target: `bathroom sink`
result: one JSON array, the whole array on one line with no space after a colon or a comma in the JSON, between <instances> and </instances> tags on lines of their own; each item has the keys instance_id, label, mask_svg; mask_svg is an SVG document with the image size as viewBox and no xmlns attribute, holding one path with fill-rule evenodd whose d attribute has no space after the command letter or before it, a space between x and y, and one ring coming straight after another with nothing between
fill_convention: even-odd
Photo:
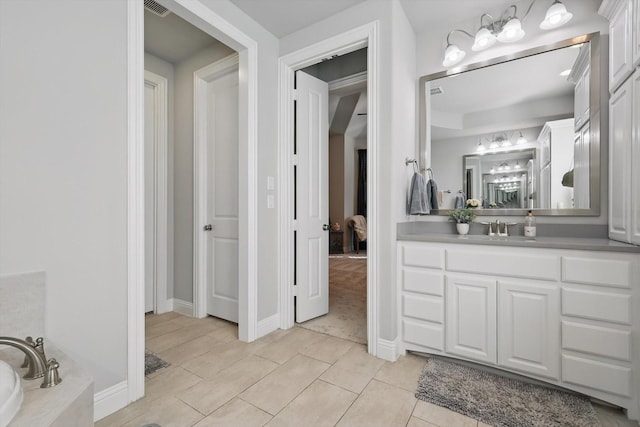
<instances>
[{"instance_id":1,"label":"bathroom sink","mask_svg":"<svg viewBox=\"0 0 640 427\"><path fill-rule=\"evenodd\" d=\"M22 403L23 397L23 392L20 377L10 365L5 362L0 360L0 427L6 427L18 412Z\"/></svg>"},{"instance_id":2,"label":"bathroom sink","mask_svg":"<svg viewBox=\"0 0 640 427\"><path fill-rule=\"evenodd\" d=\"M499 241L508 242L535 242L536 240L535 238L522 236L499 236L477 235L464 235L459 238L475 241L492 241L501 242Z\"/></svg>"}]
</instances>

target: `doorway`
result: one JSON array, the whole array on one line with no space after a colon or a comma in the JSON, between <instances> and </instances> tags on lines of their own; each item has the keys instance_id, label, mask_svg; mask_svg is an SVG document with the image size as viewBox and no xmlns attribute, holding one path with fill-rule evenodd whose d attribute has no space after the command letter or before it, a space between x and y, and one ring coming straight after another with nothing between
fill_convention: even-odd
<instances>
[{"instance_id":1,"label":"doorway","mask_svg":"<svg viewBox=\"0 0 640 427\"><path fill-rule=\"evenodd\" d=\"M326 165L328 169L328 214L330 230L323 233L329 240L328 250L322 254L328 266L328 309L311 319L301 319L298 312L300 308L296 300L296 324L301 327L363 344L367 344L367 306L366 302L367 280L366 229L367 96L367 49L363 48L307 67L300 71L328 83L328 161ZM299 204L307 192L303 179L295 178L298 195L296 199ZM295 142L299 172L301 165L300 156L306 151L300 145L306 143L304 136ZM356 239L354 226L356 220L358 224L362 242ZM297 266L297 283L305 279ZM301 215L305 209L298 208L295 215Z\"/></svg>"},{"instance_id":2,"label":"doorway","mask_svg":"<svg viewBox=\"0 0 640 427\"><path fill-rule=\"evenodd\" d=\"M369 354L378 355L378 327L377 323L378 301L378 289L376 269L378 250L376 243L378 225L377 174L377 165L379 132L377 124L378 108L378 82L379 68L378 59L379 45L377 37L377 23L373 22L348 33L340 35L294 52L280 58L279 84L281 91L279 106L281 121L281 133L279 139L279 169L281 176L279 189L281 194L280 203L281 215L279 231L281 254L279 271L280 277L280 324L283 329L290 328L295 324L294 309L295 280L294 263L296 252L293 236L295 231L294 216L294 188L295 159L293 155L294 139L293 133L294 125L294 77L295 71L317 63L323 59L341 55L366 47L368 48L367 63L367 129L371 130L367 138L367 160L368 178L367 198L369 205L367 223L369 245L367 249L367 343Z\"/></svg>"}]
</instances>

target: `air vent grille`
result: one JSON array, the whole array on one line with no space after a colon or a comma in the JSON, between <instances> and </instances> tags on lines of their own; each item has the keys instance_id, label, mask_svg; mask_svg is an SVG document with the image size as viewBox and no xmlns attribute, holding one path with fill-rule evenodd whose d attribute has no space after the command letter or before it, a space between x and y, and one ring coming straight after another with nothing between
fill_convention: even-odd
<instances>
[{"instance_id":1,"label":"air vent grille","mask_svg":"<svg viewBox=\"0 0 640 427\"><path fill-rule=\"evenodd\" d=\"M430 94L433 95L441 94L443 93L443 89L440 87L435 87L430 89Z\"/></svg>"},{"instance_id":2,"label":"air vent grille","mask_svg":"<svg viewBox=\"0 0 640 427\"><path fill-rule=\"evenodd\" d=\"M149 11L161 17L165 17L171 13L167 8L161 5L155 1L153 0L144 0L144 7Z\"/></svg>"}]
</instances>

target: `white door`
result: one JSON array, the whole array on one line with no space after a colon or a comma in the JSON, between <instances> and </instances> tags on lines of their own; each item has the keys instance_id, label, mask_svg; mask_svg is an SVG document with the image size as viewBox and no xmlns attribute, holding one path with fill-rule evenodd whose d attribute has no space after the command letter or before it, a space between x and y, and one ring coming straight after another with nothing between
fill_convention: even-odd
<instances>
[{"instance_id":1,"label":"white door","mask_svg":"<svg viewBox=\"0 0 640 427\"><path fill-rule=\"evenodd\" d=\"M488 363L496 364L496 282L492 280L485 280L462 276L446 276L446 329L446 352Z\"/></svg>"},{"instance_id":2,"label":"white door","mask_svg":"<svg viewBox=\"0 0 640 427\"><path fill-rule=\"evenodd\" d=\"M556 379L559 379L560 361L560 291L558 285L541 283L529 284L501 281L498 285L498 365L525 372Z\"/></svg>"},{"instance_id":3,"label":"white door","mask_svg":"<svg viewBox=\"0 0 640 427\"><path fill-rule=\"evenodd\" d=\"M296 310L295 317L296 322L302 322L328 313L329 306L328 289L328 117L328 84L303 72L297 71L296 76L296 154L297 161L296 174Z\"/></svg>"},{"instance_id":4,"label":"white door","mask_svg":"<svg viewBox=\"0 0 640 427\"><path fill-rule=\"evenodd\" d=\"M208 221L204 228L207 233L206 256L207 314L238 323L238 202L238 178L240 165L238 156L238 70L237 66L217 75L207 83L206 96L207 137L206 158L207 193L206 200Z\"/></svg>"},{"instance_id":5,"label":"white door","mask_svg":"<svg viewBox=\"0 0 640 427\"><path fill-rule=\"evenodd\" d=\"M155 310L154 298L155 288L155 218L155 149L156 129L155 120L156 116L155 105L155 86L145 83L144 94L144 158L145 170L144 174L145 202L145 279L145 312L150 312Z\"/></svg>"}]
</instances>

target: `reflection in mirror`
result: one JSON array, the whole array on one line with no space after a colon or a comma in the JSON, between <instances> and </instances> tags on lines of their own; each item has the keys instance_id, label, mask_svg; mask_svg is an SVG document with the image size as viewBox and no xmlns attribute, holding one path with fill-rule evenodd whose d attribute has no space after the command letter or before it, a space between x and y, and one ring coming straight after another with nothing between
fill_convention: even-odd
<instances>
[{"instance_id":1,"label":"reflection in mirror","mask_svg":"<svg viewBox=\"0 0 640 427\"><path fill-rule=\"evenodd\" d=\"M440 210L431 213L444 214L455 206L455 197L462 191L465 197L481 200L486 215L522 215L529 209L535 209L537 214L556 215L599 215L599 134L599 107L599 81L599 72L593 73L591 69L599 67L598 34L592 34L525 52L519 57L496 59L497 64L481 64L456 72L446 72L422 78L421 150L422 168L431 167L439 189L443 190Z\"/></svg>"}]
</instances>

